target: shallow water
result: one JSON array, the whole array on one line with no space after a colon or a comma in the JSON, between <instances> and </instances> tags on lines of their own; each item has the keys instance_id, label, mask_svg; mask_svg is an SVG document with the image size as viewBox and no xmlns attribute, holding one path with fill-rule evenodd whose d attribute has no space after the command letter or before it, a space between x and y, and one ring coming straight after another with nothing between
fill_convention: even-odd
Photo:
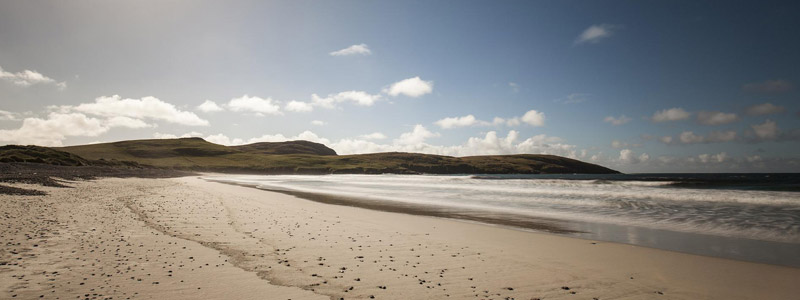
<instances>
[{"instance_id":1,"label":"shallow water","mask_svg":"<svg viewBox=\"0 0 800 300\"><path fill-rule=\"evenodd\" d=\"M300 175L256 176L245 175L213 176L206 179L256 186L263 189L358 199L363 202L388 203L443 207L454 210L493 215L500 219L504 216L548 221L569 231L579 231L570 234L585 238L626 243L684 252L800 267L800 234L800 197L798 176L790 174L647 174L643 175L470 175L448 176L421 175Z\"/></svg>"}]
</instances>

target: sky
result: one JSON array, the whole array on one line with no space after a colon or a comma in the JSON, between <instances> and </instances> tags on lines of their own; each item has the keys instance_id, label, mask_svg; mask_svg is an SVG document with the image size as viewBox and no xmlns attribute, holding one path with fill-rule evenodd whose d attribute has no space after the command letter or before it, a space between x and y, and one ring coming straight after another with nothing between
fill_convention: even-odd
<instances>
[{"instance_id":1,"label":"sky","mask_svg":"<svg viewBox=\"0 0 800 300\"><path fill-rule=\"evenodd\" d=\"M301 139L324 143L341 154L402 151L456 156L531 153L562 155L627 172L800 172L800 17L800 5L795 1L4 1L0 2L0 143L63 146L124 140L197 136L224 145Z\"/></svg>"}]
</instances>

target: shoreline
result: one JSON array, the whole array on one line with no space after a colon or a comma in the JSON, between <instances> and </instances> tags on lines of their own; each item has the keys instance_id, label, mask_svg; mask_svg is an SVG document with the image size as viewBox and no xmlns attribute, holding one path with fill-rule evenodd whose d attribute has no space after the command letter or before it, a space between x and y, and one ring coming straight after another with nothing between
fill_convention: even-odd
<instances>
[{"instance_id":1,"label":"shoreline","mask_svg":"<svg viewBox=\"0 0 800 300\"><path fill-rule=\"evenodd\" d=\"M543 233L536 233L439 218L393 213L319 203L279 193L206 181L195 176L169 179L108 179L68 182L72 189L47 187L48 196L1 196L0 207L7 213L1 233L9 242L2 247L0 299L16 294L21 298L72 298L83 295L120 298L262 298L266 295L296 299L370 299L447 298L459 299L538 298L548 299L607 298L719 299L790 298L800 292L800 269L744 262L613 243L597 242Z\"/></svg>"},{"instance_id":2,"label":"shoreline","mask_svg":"<svg viewBox=\"0 0 800 300\"><path fill-rule=\"evenodd\" d=\"M440 205L366 199L353 196L346 196L278 189L263 187L256 183L238 182L215 177L233 176L228 174L203 174L201 178L209 182L214 182L250 188L293 196L307 200L325 204L347 206L385 212L434 217L494 226L536 233L546 233L592 241L596 240L689 254L790 267L800 268L800 257L793 254L800 253L800 245L786 242L756 240L746 238L722 236L695 232L683 232L629 225L606 224L583 221L570 221L519 214L454 207Z\"/></svg>"},{"instance_id":3,"label":"shoreline","mask_svg":"<svg viewBox=\"0 0 800 300\"><path fill-rule=\"evenodd\" d=\"M580 233L580 231L571 230L556 224L563 221L510 214L490 214L484 211L465 209L455 209L450 207L385 201L383 202L370 201L352 197L339 196L305 192L261 188L253 184L240 183L221 180L202 178L207 181L258 189L264 191L288 195L320 203L360 208L385 212L434 217L457 220L471 221L479 224L507 226L510 228L523 229L559 234Z\"/></svg>"}]
</instances>

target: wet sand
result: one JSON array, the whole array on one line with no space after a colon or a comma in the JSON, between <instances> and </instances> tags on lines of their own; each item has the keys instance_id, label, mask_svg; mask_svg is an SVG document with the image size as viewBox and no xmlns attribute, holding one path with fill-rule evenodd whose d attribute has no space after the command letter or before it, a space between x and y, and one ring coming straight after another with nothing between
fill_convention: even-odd
<instances>
[{"instance_id":1,"label":"wet sand","mask_svg":"<svg viewBox=\"0 0 800 300\"><path fill-rule=\"evenodd\" d=\"M339 299L450 299L791 299L800 293L800 269L699 256L621 244L584 240L431 217L393 213L319 203L283 194L186 177L171 179L106 179L65 183L75 188L35 187L50 193L45 196L0 195L0 298L89 299Z\"/></svg>"}]
</instances>

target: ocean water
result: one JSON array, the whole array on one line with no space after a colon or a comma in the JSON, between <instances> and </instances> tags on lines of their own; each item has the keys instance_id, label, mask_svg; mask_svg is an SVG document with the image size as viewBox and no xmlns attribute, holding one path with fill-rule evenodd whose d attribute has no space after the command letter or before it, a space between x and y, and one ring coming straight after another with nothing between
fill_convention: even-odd
<instances>
[{"instance_id":1,"label":"ocean water","mask_svg":"<svg viewBox=\"0 0 800 300\"><path fill-rule=\"evenodd\" d=\"M583 238L619 242L697 254L800 267L800 174L636 174L632 175L323 175L290 175L260 176L244 175L210 176L205 179L246 185L269 190L358 200L362 203L384 203L448 209L461 214L490 215L498 224L509 225L502 220L533 220L563 229L562 233Z\"/></svg>"}]
</instances>

